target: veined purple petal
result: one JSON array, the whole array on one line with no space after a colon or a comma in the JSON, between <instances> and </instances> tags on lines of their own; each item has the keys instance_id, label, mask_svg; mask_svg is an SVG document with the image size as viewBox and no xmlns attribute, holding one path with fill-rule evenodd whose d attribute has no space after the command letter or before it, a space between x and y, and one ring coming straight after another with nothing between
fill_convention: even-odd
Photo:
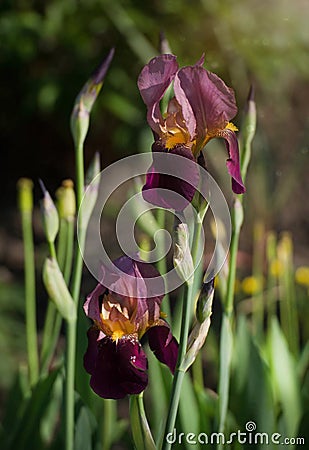
<instances>
[{"instance_id":1,"label":"veined purple petal","mask_svg":"<svg viewBox=\"0 0 309 450\"><path fill-rule=\"evenodd\" d=\"M191 150L184 146L179 145L168 151L160 143L156 142L152 146L153 154L153 162L146 175L146 182L142 189L143 198L150 203L164 208L173 209L181 212L192 200L199 182L199 173L198 166L190 164L186 173L186 180L184 180L175 176L161 173L156 167L156 154L159 152L167 152L171 155L175 154L183 157L195 162L195 160ZM175 166L172 167L173 161L169 158L166 162L166 168L167 172L175 173ZM177 197L174 193L179 194Z\"/></svg>"},{"instance_id":2,"label":"veined purple petal","mask_svg":"<svg viewBox=\"0 0 309 450\"><path fill-rule=\"evenodd\" d=\"M101 318L100 314L101 312L101 304L100 297L106 292L106 288L100 283L98 283L94 290L88 295L83 307L86 316L97 322L100 322Z\"/></svg>"},{"instance_id":3,"label":"veined purple petal","mask_svg":"<svg viewBox=\"0 0 309 450\"><path fill-rule=\"evenodd\" d=\"M114 341L109 337L105 337L97 342L95 335L92 331L88 336L89 341L87 351L84 357L84 364L87 371L91 375L90 384L95 393L104 398L118 399L124 397L128 394L137 394L143 391L146 387L148 383L147 368L147 358L137 339L133 336L129 336L119 339L118 342Z\"/></svg>"},{"instance_id":4,"label":"veined purple petal","mask_svg":"<svg viewBox=\"0 0 309 450\"><path fill-rule=\"evenodd\" d=\"M126 274L132 276L132 285L134 285L133 291L139 291L138 292L138 296L137 311L135 319L139 324L139 329L145 329L149 322L152 322L157 320L160 314L160 305L164 295L155 296L149 285L147 283L147 278L156 278L156 289L160 284L162 292L164 292L164 281L160 274L151 264L135 260L126 256L123 256L114 261L115 266ZM140 289L140 281L144 279L143 289ZM136 296L132 291L131 295ZM135 282L139 279L138 283Z\"/></svg>"},{"instance_id":5,"label":"veined purple petal","mask_svg":"<svg viewBox=\"0 0 309 450\"><path fill-rule=\"evenodd\" d=\"M150 348L154 353L158 360L168 366L172 373L174 373L177 361L178 353L178 344L176 340L172 335L168 326L166 322L165 325L155 326L150 328L147 333Z\"/></svg>"},{"instance_id":6,"label":"veined purple petal","mask_svg":"<svg viewBox=\"0 0 309 450\"><path fill-rule=\"evenodd\" d=\"M89 328L87 333L88 341L88 347L86 352L84 356L84 366L87 372L91 373L95 370L96 362L98 355L98 341L100 333L99 329L93 326Z\"/></svg>"},{"instance_id":7,"label":"veined purple petal","mask_svg":"<svg viewBox=\"0 0 309 450\"><path fill-rule=\"evenodd\" d=\"M226 146L229 156L226 163L227 165L228 171L232 178L232 188L233 192L237 194L243 194L246 190L242 180L240 169L239 156L239 151L237 138L235 133L231 130L224 130L223 136L225 139Z\"/></svg>"},{"instance_id":8,"label":"veined purple petal","mask_svg":"<svg viewBox=\"0 0 309 450\"><path fill-rule=\"evenodd\" d=\"M139 76L137 84L144 102L147 107L147 120L152 130L158 134L160 133L160 129L159 125L164 123L160 110L159 103L168 87L174 78L179 66L174 55L166 54L153 58L142 70Z\"/></svg>"},{"instance_id":9,"label":"veined purple petal","mask_svg":"<svg viewBox=\"0 0 309 450\"><path fill-rule=\"evenodd\" d=\"M195 132L199 141L205 138L207 131L211 131L224 128L229 120L235 116L237 112L236 102L233 90L227 87L223 81L216 75L198 65L181 68L175 76L174 87L175 97L181 106L184 118L191 136Z\"/></svg>"}]
</instances>

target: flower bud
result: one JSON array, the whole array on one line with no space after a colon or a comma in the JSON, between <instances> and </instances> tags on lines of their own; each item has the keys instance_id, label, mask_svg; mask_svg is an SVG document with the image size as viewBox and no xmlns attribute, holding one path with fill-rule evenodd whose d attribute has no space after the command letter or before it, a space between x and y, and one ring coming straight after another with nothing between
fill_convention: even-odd
<instances>
[{"instance_id":1,"label":"flower bud","mask_svg":"<svg viewBox=\"0 0 309 450\"><path fill-rule=\"evenodd\" d=\"M103 84L104 78L108 69L114 54L114 49L111 49L107 57L97 69L83 87L76 99L71 116L71 130L76 148L82 147L87 134L89 126L89 117L94 103L100 91Z\"/></svg>"},{"instance_id":2,"label":"flower bud","mask_svg":"<svg viewBox=\"0 0 309 450\"><path fill-rule=\"evenodd\" d=\"M241 172L243 179L245 179L249 162L251 157L251 147L252 141L254 137L256 128L256 105L254 99L254 89L251 85L248 97L247 102L244 119L241 128L242 132L241 159Z\"/></svg>"},{"instance_id":3,"label":"flower bud","mask_svg":"<svg viewBox=\"0 0 309 450\"><path fill-rule=\"evenodd\" d=\"M199 323L203 323L206 319L210 317L211 313L212 300L214 293L214 279L211 280L211 281L207 283L203 283L203 285L197 302L196 309L196 317Z\"/></svg>"},{"instance_id":4,"label":"flower bud","mask_svg":"<svg viewBox=\"0 0 309 450\"><path fill-rule=\"evenodd\" d=\"M64 279L61 271L55 258L46 258L43 268L43 281L48 294L50 298L54 303L62 317L66 320L73 323L76 319L76 309L75 304L69 291Z\"/></svg>"},{"instance_id":5,"label":"flower bud","mask_svg":"<svg viewBox=\"0 0 309 450\"><path fill-rule=\"evenodd\" d=\"M62 181L62 187L58 188L56 192L58 212L60 217L69 221L74 220L75 215L76 211L76 201L75 194L73 186L73 181L69 179Z\"/></svg>"},{"instance_id":6,"label":"flower bud","mask_svg":"<svg viewBox=\"0 0 309 450\"><path fill-rule=\"evenodd\" d=\"M57 235L59 228L59 218L57 210L53 201L49 193L46 189L42 181L43 180L39 180L41 188L43 192L44 196L41 202L41 209L44 229L47 241L53 243Z\"/></svg>"},{"instance_id":7,"label":"flower bud","mask_svg":"<svg viewBox=\"0 0 309 450\"><path fill-rule=\"evenodd\" d=\"M194 266L191 253L189 243L189 232L188 227L186 223L180 223L175 226L174 232L174 251L173 260L175 269L180 278L184 281L191 284L193 280L192 276L194 272Z\"/></svg>"},{"instance_id":8,"label":"flower bud","mask_svg":"<svg viewBox=\"0 0 309 450\"><path fill-rule=\"evenodd\" d=\"M30 179L24 178L20 178L22 179L19 179L17 184L18 194L18 205L21 212L32 212L33 208L33 183Z\"/></svg>"},{"instance_id":9,"label":"flower bud","mask_svg":"<svg viewBox=\"0 0 309 450\"><path fill-rule=\"evenodd\" d=\"M234 213L232 217L232 221L233 221L232 225L234 226L235 231L240 231L243 222L244 216L243 207L241 202L238 197L235 199L234 208Z\"/></svg>"},{"instance_id":10,"label":"flower bud","mask_svg":"<svg viewBox=\"0 0 309 450\"><path fill-rule=\"evenodd\" d=\"M187 350L185 356L181 365L181 370L187 371L196 359L198 353L204 344L208 333L211 321L210 319L212 312L212 305L214 293L214 282L213 280L208 283L204 283L197 303L196 311L196 315L197 319L194 324L188 339Z\"/></svg>"}]
</instances>

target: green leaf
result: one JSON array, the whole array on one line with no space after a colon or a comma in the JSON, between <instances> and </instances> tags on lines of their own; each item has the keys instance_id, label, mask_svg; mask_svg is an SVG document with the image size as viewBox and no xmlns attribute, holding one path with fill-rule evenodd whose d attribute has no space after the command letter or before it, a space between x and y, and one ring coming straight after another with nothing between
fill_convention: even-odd
<instances>
[{"instance_id":1,"label":"green leaf","mask_svg":"<svg viewBox=\"0 0 309 450\"><path fill-rule=\"evenodd\" d=\"M230 368L233 349L233 335L231 325L231 318L224 313L223 318L221 333L221 342L220 346L221 350L220 359L220 366L219 389L219 431L224 432L228 406L229 394L230 372Z\"/></svg>"},{"instance_id":2,"label":"green leaf","mask_svg":"<svg viewBox=\"0 0 309 450\"><path fill-rule=\"evenodd\" d=\"M296 436L302 413L300 386L297 375L297 369L295 361L290 352L285 338L280 327L277 318L272 319L269 341L269 346L270 360L273 388L279 402L282 408L283 413L286 436Z\"/></svg>"},{"instance_id":3,"label":"green leaf","mask_svg":"<svg viewBox=\"0 0 309 450\"><path fill-rule=\"evenodd\" d=\"M132 433L135 446L136 450L156 450L156 448L148 423L145 413L143 403L143 398L142 394L137 395L130 395L130 416Z\"/></svg>"},{"instance_id":4,"label":"green leaf","mask_svg":"<svg viewBox=\"0 0 309 450\"><path fill-rule=\"evenodd\" d=\"M179 405L179 413L181 424L181 432L183 432L188 436L190 432L196 435L200 432L199 408L192 381L188 372L184 375L181 391L181 395ZM192 449L192 445L184 440L185 445L188 449ZM198 441L194 446L195 449L200 449L200 444L199 446Z\"/></svg>"},{"instance_id":5,"label":"green leaf","mask_svg":"<svg viewBox=\"0 0 309 450\"><path fill-rule=\"evenodd\" d=\"M168 395L165 383L168 379L171 385L172 380L168 373L165 371L165 367L159 362L149 348L147 352L147 357L149 365L148 374L149 372L149 385L146 393L150 396L151 408L149 412L150 421L152 428L155 437L159 437L164 425L164 419L168 406Z\"/></svg>"},{"instance_id":6,"label":"green leaf","mask_svg":"<svg viewBox=\"0 0 309 450\"><path fill-rule=\"evenodd\" d=\"M10 435L6 447L2 448L2 450L28 450L28 448L42 450L42 445L39 424L49 404L49 400L52 389L60 370L55 370L46 377L40 380L34 387L30 396L23 402L20 416L15 419L7 432Z\"/></svg>"},{"instance_id":7,"label":"green leaf","mask_svg":"<svg viewBox=\"0 0 309 450\"><path fill-rule=\"evenodd\" d=\"M93 450L93 435L97 427L97 425L94 417L90 410L85 406L81 406L76 422L76 426L75 441L74 450Z\"/></svg>"},{"instance_id":8,"label":"green leaf","mask_svg":"<svg viewBox=\"0 0 309 450\"><path fill-rule=\"evenodd\" d=\"M250 332L244 316L241 316L238 321L233 354L233 367L231 379L230 402L230 407L241 429L245 429L245 424L249 421L253 421L256 423L258 432L267 432L271 434L275 431L275 407L272 392L271 380L269 367L266 363L262 353L262 349L258 347L254 341Z\"/></svg>"}]
</instances>

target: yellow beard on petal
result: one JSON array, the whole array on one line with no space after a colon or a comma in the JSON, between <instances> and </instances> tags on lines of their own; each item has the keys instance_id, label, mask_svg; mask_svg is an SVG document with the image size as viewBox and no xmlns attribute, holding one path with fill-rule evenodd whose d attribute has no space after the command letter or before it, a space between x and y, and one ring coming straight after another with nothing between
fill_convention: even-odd
<instances>
[{"instance_id":1,"label":"yellow beard on petal","mask_svg":"<svg viewBox=\"0 0 309 450\"><path fill-rule=\"evenodd\" d=\"M125 332L121 330L117 330L112 333L111 339L117 343L120 338L124 336Z\"/></svg>"},{"instance_id":2,"label":"yellow beard on petal","mask_svg":"<svg viewBox=\"0 0 309 450\"><path fill-rule=\"evenodd\" d=\"M176 128L170 129L168 130L165 137L165 147L170 150L174 147L179 144L185 144L188 142L188 138L187 133L180 129L175 127Z\"/></svg>"}]
</instances>

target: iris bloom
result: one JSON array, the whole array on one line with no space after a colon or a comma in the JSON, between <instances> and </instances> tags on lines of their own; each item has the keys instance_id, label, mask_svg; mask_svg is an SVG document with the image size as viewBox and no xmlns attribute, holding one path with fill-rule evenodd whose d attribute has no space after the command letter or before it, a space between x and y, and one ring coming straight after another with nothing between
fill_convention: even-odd
<instances>
[{"instance_id":1,"label":"iris bloom","mask_svg":"<svg viewBox=\"0 0 309 450\"><path fill-rule=\"evenodd\" d=\"M144 198L150 202L162 206L166 206L154 188L161 188L170 189L182 195L187 201L191 201L195 192L194 184L191 180L196 179L196 173L187 173L189 183L157 173L155 167L155 152L170 152L196 161L201 151L210 139L217 137L224 138L228 154L227 165L228 172L232 178L232 190L239 195L245 191L240 172L238 143L235 132L237 128L229 121L237 114L237 109L233 90L227 87L223 81L216 75L203 68L204 59L203 57L193 66L184 67L179 70L175 55L165 54L154 58L142 69L138 81L138 86L143 100L147 107L147 120L154 133L155 141L152 148L153 154L153 164L148 173L143 191ZM174 82L174 96L168 103L167 111L162 115L160 109L160 102L172 82Z\"/></svg>"},{"instance_id":2,"label":"iris bloom","mask_svg":"<svg viewBox=\"0 0 309 450\"><path fill-rule=\"evenodd\" d=\"M139 261L135 261L125 256L114 261L115 266L126 274L131 276L130 281L121 276L121 272L115 274L113 283L107 289L104 285L104 273L102 281L88 297L84 305L84 310L87 316L93 320L94 324L88 331L88 346L84 359L84 367L91 376L90 384L93 390L101 397L115 399L122 398L129 394L138 394L146 388L148 381L146 355L141 346L140 339L146 334L148 338L149 346L159 361L165 364L174 372L178 353L178 345L171 333L168 324L161 318L160 307L163 296L151 297L151 293L147 292L147 285L144 281L148 278L158 277L158 283L164 283L156 269L149 264Z\"/></svg>"}]
</instances>

